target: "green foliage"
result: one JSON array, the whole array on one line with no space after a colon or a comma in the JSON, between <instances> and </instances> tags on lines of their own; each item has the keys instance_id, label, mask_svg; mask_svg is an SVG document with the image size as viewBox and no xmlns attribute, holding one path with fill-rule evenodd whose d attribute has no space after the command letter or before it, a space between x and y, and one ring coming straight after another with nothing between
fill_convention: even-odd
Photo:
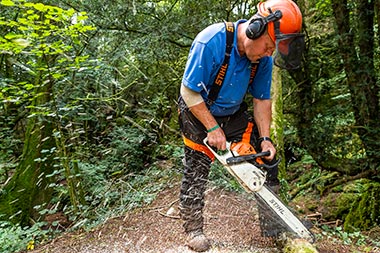
<instances>
[{"instance_id":1,"label":"green foliage","mask_svg":"<svg viewBox=\"0 0 380 253\"><path fill-rule=\"evenodd\" d=\"M322 228L323 229L322 234L327 237L332 239L334 241L340 240L346 245L350 245L365 246L367 243L368 237L358 231L356 232L345 232L341 226L335 227L332 228L326 225L323 225Z\"/></svg>"},{"instance_id":2,"label":"green foliage","mask_svg":"<svg viewBox=\"0 0 380 253\"><path fill-rule=\"evenodd\" d=\"M150 203L161 189L167 186L170 181L178 178L178 170L173 168L178 168L179 161L183 155L179 148L174 145L167 147L164 146L160 148L160 155L167 155L171 157L164 157L169 162L162 166L159 160L152 160L154 143L150 142L152 137L148 135L140 129L126 125L124 126L115 126L109 134L103 138L109 140L107 146L92 147L93 156L86 160L78 162L78 173L77 177L80 178L85 198L85 202L79 205L77 210L67 201L69 193L64 185L56 187L57 193L57 198L53 200L53 206L58 207L56 211L62 210L69 218L72 225L72 229L83 228L90 228L112 217L118 216L130 210Z\"/></svg>"},{"instance_id":3,"label":"green foliage","mask_svg":"<svg viewBox=\"0 0 380 253\"><path fill-rule=\"evenodd\" d=\"M82 227L88 229L99 224L109 218L122 215L126 212L148 204L154 200L157 193L162 189L167 187L168 183L174 179L178 178L177 172L170 167L164 168L157 163L153 164L144 170L132 172L125 174L120 173L117 171L112 173L104 162L98 161L98 164L94 161L91 163L80 163L80 169L85 187L86 205L80 206L80 212L74 213L70 207L65 208L65 212L74 223L73 228Z\"/></svg>"},{"instance_id":4,"label":"green foliage","mask_svg":"<svg viewBox=\"0 0 380 253\"><path fill-rule=\"evenodd\" d=\"M4 74L9 79L2 79L0 90L0 98L5 106L14 104L19 106L26 103L29 109L34 109L36 114L47 115L51 115L53 109L46 106L40 108L30 104L33 98L39 96L38 88L48 82L67 80L66 74L78 71L81 67L82 63L87 60L88 56L83 56L78 54L81 44L79 37L84 35L88 32L94 30L94 27L83 24L87 17L83 11L79 13L72 9L66 10L53 6L45 5L41 3L31 3L23 1L17 1L10 5L11 1L3 2L9 9L6 16L1 17L0 22L0 29L7 32L5 35L0 37L0 50L6 61L13 64L13 69L8 68ZM13 76L12 73L18 73Z\"/></svg>"},{"instance_id":5,"label":"green foliage","mask_svg":"<svg viewBox=\"0 0 380 253\"><path fill-rule=\"evenodd\" d=\"M78 37L92 31L94 27L83 24L87 18L84 12L78 13L72 9L64 10L58 7L23 1L2 1L1 4L6 10L0 20L0 30L4 32L0 38L0 51L2 55L0 73L7 78L1 79L0 93L1 105L4 110L0 113L1 118L11 119L10 123L5 123L1 133L6 133L7 129L16 128L11 136L19 139L19 135L25 136L23 154L18 156L19 162L12 178L4 187L4 193L1 197L1 213L5 218L12 217L14 223L29 224L30 218L39 220L38 210L33 211L33 206L45 204L49 201L54 183L55 167L64 167L70 192L75 194L73 187L75 183L68 166L68 154L64 148L58 149L54 144L57 131L54 131L54 127L60 128L59 110L56 106L60 96L54 92L53 84L67 81L67 75L80 71L81 65L89 57L81 55L79 49L83 46ZM26 131L17 125L26 125ZM22 193L27 191L30 195Z\"/></svg>"},{"instance_id":6,"label":"green foliage","mask_svg":"<svg viewBox=\"0 0 380 253\"><path fill-rule=\"evenodd\" d=\"M78 161L79 170L76 176L81 179L85 197L85 203L78 205L77 211L69 201L69 191L59 166L55 172L58 180L63 180L51 186L55 191L54 197L48 205L37 206L33 208L43 214L55 215L62 212L67 217L68 221L58 219L53 221L49 225L44 222L38 223L31 229L7 224L1 232L0 242L13 239L2 244L5 253L25 249L32 239L35 245L41 243L69 225L71 230L82 228L88 230L110 218L122 215L131 210L151 203L158 192L169 185L174 181L180 181L179 165L183 155L182 148L174 144L169 146L164 145L159 148L160 155L164 155L166 163L161 163L159 159L151 160L150 153L151 146L145 144L149 137L137 129L127 125L123 127L115 127L106 138L110 140L107 148L101 147L93 147L93 156L86 161ZM17 245L13 242L21 241ZM135 157L134 161L130 160Z\"/></svg>"},{"instance_id":7,"label":"green foliage","mask_svg":"<svg viewBox=\"0 0 380 253\"><path fill-rule=\"evenodd\" d=\"M319 202L323 203L323 215L324 219L329 220L333 220L344 219L347 215L354 202L358 199L359 195L357 192L343 192L339 193L339 192L330 193L321 201Z\"/></svg>"},{"instance_id":8,"label":"green foliage","mask_svg":"<svg viewBox=\"0 0 380 253\"><path fill-rule=\"evenodd\" d=\"M7 222L0 222L0 251L3 253L12 253L21 251L26 249L31 250L34 248L34 244L36 240L42 241L47 238L48 230L43 230L40 228L46 224L42 223L37 223L30 227L21 227L18 225L14 225Z\"/></svg>"},{"instance_id":9,"label":"green foliage","mask_svg":"<svg viewBox=\"0 0 380 253\"><path fill-rule=\"evenodd\" d=\"M145 168L146 163L150 163L151 154L154 143L154 135L149 135L137 129L127 126L121 127L115 127L109 135L110 140L109 148L102 150L103 161L107 165L109 174L120 173L121 171L125 171L125 173L140 171Z\"/></svg>"},{"instance_id":10,"label":"green foliage","mask_svg":"<svg viewBox=\"0 0 380 253\"><path fill-rule=\"evenodd\" d=\"M78 13L74 9L64 10L54 6L50 6L39 3L31 3L20 1L12 5L18 15L15 20L6 19L2 16L0 24L3 30L8 30L9 32L0 38L1 43L0 48L3 54L19 54L27 56L30 55L34 57L51 56L61 56L57 60L58 64L70 63L66 65L67 69L78 67L86 58L67 53L75 49L75 45L81 45L78 36L94 29L95 27L84 25L83 21L88 18L84 12ZM19 66L34 76L38 70L49 70L47 69L32 69L38 66L38 61L30 61L25 65ZM58 79L63 74L59 73L52 73L53 77ZM75 23L72 17L76 17ZM30 86L26 85L29 90Z\"/></svg>"},{"instance_id":11,"label":"green foliage","mask_svg":"<svg viewBox=\"0 0 380 253\"><path fill-rule=\"evenodd\" d=\"M379 204L380 194L380 183L368 183L364 185L364 188L360 196L352 205L350 211L345 219L344 223L344 227L345 231L353 232L356 229L360 229L367 230L375 226L380 224L380 208Z\"/></svg>"},{"instance_id":12,"label":"green foliage","mask_svg":"<svg viewBox=\"0 0 380 253\"><path fill-rule=\"evenodd\" d=\"M14 154L15 151L18 150L18 146L20 145L20 141L16 139L12 136L12 132L11 129L5 127L0 130L0 140L1 138L0 147L0 184L1 184L5 183L10 176L10 171L17 166L17 162L15 161Z\"/></svg>"}]
</instances>

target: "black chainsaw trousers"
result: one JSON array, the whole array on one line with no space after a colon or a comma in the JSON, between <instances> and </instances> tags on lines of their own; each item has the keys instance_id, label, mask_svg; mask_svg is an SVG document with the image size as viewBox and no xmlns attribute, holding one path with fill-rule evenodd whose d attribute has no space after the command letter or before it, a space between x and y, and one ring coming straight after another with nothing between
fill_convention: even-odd
<instances>
[{"instance_id":1,"label":"black chainsaw trousers","mask_svg":"<svg viewBox=\"0 0 380 253\"><path fill-rule=\"evenodd\" d=\"M207 137L207 131L203 125L189 110L181 97L179 100L179 122L185 146L184 151L185 156L183 160L184 167L180 193L180 213L181 217L184 222L184 228L186 233L197 230L203 230L203 219L204 197L207 185L209 173L213 157L211 153L202 141ZM246 104L243 104L238 112L230 116L224 117L214 117L224 132L228 142L233 142L247 141L260 153L260 147L256 147L258 137L258 130L252 117L248 114ZM276 167L267 171L267 184L275 186L279 186L278 173L278 168Z\"/></svg>"}]
</instances>

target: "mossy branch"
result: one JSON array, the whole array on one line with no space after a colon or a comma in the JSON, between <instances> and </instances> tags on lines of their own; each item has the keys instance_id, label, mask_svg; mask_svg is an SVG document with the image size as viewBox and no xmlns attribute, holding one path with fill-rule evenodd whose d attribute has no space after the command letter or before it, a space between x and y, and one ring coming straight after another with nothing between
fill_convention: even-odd
<instances>
[{"instance_id":1,"label":"mossy branch","mask_svg":"<svg viewBox=\"0 0 380 253\"><path fill-rule=\"evenodd\" d=\"M326 191L331 189L335 187L346 183L352 181L364 178L368 178L372 175L375 175L377 171L373 170L367 170L363 172L353 176L344 176L340 179L336 180L333 184L329 185L328 185L322 189L321 194L323 195Z\"/></svg>"}]
</instances>

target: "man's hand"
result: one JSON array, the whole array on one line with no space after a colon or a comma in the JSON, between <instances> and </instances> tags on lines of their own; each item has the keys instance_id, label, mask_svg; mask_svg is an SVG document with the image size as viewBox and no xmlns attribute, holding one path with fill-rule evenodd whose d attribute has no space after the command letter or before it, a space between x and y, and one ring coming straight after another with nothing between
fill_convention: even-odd
<instances>
[{"instance_id":1,"label":"man's hand","mask_svg":"<svg viewBox=\"0 0 380 253\"><path fill-rule=\"evenodd\" d=\"M190 107L190 110L193 114L204 126L207 130L208 131L207 136L208 141L209 145L218 149L219 150L226 150L226 138L224 132L219 126L217 122L213 116L212 116L204 102L201 102L201 103L194 105Z\"/></svg>"},{"instance_id":2,"label":"man's hand","mask_svg":"<svg viewBox=\"0 0 380 253\"><path fill-rule=\"evenodd\" d=\"M274 158L276 154L276 150L271 141L267 140L265 140L261 142L261 146L262 152L268 151L270 152L270 156L262 157L265 159L269 161L272 161Z\"/></svg>"},{"instance_id":3,"label":"man's hand","mask_svg":"<svg viewBox=\"0 0 380 253\"><path fill-rule=\"evenodd\" d=\"M218 149L219 150L226 150L226 138L224 133L222 129L221 128L217 128L217 129L212 131L207 134L207 138L209 145Z\"/></svg>"}]
</instances>

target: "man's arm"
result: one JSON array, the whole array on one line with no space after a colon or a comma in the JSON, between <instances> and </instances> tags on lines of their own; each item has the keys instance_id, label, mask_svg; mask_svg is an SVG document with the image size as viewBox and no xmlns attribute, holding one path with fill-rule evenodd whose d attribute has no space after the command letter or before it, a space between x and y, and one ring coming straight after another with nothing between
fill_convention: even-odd
<instances>
[{"instance_id":1,"label":"man's arm","mask_svg":"<svg viewBox=\"0 0 380 253\"><path fill-rule=\"evenodd\" d=\"M271 105L272 105L271 100L267 99L268 100L262 100L254 98L253 100L254 108L254 118L258 128L259 133L259 137L270 137L270 128L272 116L272 112ZM274 157L276 153L276 149L275 148L271 142L267 140L263 141L262 141L261 145L262 151L270 151L271 155L267 157L267 160L272 160Z\"/></svg>"},{"instance_id":2,"label":"man's arm","mask_svg":"<svg viewBox=\"0 0 380 253\"><path fill-rule=\"evenodd\" d=\"M182 97L192 113L205 127L208 131L210 128L210 132L207 133L208 144L215 147L219 150L226 150L226 138L222 129L216 125L218 125L215 119L209 111L203 99L199 93L193 91L186 87L182 83L180 92Z\"/></svg>"}]
</instances>

